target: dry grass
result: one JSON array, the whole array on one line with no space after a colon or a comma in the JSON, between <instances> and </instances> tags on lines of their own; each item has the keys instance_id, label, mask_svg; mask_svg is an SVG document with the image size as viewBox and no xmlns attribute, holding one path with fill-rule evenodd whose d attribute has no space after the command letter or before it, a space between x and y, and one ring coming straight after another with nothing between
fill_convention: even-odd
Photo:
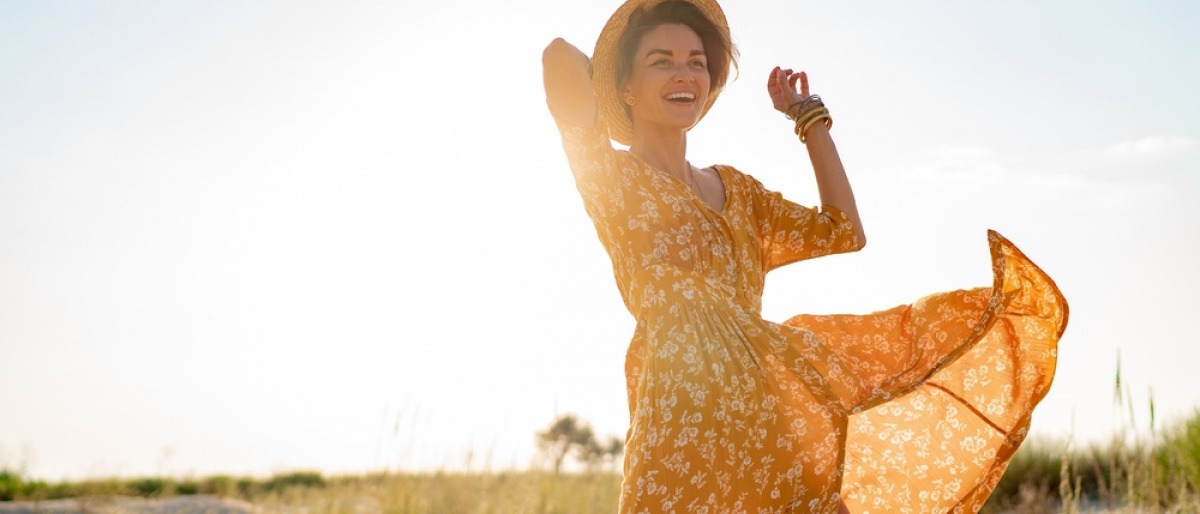
<instances>
[{"instance_id":1,"label":"dry grass","mask_svg":"<svg viewBox=\"0 0 1200 514\"><path fill-rule=\"evenodd\" d=\"M252 498L252 502L267 512L318 514L353 513L436 514L610 514L615 511L620 489L620 477L614 474L605 473L556 475L542 472L462 474L443 473L423 474L382 475L335 480L321 488L302 487L286 489Z\"/></svg>"}]
</instances>

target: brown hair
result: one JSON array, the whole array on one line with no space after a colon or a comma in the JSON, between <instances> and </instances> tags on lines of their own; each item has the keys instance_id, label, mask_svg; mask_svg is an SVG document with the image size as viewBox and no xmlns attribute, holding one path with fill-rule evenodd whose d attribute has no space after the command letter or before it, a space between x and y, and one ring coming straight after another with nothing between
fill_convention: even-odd
<instances>
[{"instance_id":1,"label":"brown hair","mask_svg":"<svg viewBox=\"0 0 1200 514\"><path fill-rule=\"evenodd\" d=\"M684 0L667 0L650 7L642 7L631 13L627 26L620 36L617 45L617 58L614 89L619 90L628 80L632 71L634 57L644 35L652 29L665 24L682 24L694 31L701 39L708 62L707 66L711 81L711 90L718 91L725 85L731 64L736 70L738 53L732 42L693 4Z\"/></svg>"}]
</instances>

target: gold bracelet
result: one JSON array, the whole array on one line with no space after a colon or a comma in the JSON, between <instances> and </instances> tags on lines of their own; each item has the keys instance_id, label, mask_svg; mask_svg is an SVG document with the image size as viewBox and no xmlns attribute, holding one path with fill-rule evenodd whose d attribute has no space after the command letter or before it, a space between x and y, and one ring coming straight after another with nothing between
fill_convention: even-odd
<instances>
[{"instance_id":1,"label":"gold bracelet","mask_svg":"<svg viewBox=\"0 0 1200 514\"><path fill-rule=\"evenodd\" d=\"M828 116L830 111L822 105L805 113L797 118L794 129L794 132L797 136L801 134L806 126L812 120L821 116Z\"/></svg>"},{"instance_id":2,"label":"gold bracelet","mask_svg":"<svg viewBox=\"0 0 1200 514\"><path fill-rule=\"evenodd\" d=\"M832 119L827 110L824 113L811 119L807 122L799 133L799 136L802 143L806 143L806 134L809 129L819 121L823 121L827 130L832 127Z\"/></svg>"}]
</instances>

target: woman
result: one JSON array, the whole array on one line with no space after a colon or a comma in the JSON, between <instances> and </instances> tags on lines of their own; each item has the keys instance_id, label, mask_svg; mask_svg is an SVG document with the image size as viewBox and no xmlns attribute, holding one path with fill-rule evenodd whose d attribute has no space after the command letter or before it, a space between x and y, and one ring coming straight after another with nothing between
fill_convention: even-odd
<instances>
[{"instance_id":1,"label":"woman","mask_svg":"<svg viewBox=\"0 0 1200 514\"><path fill-rule=\"evenodd\" d=\"M616 11L602 32L591 59L559 38L544 51L545 88L584 205L610 257L621 296L637 323L625 362L630 413L620 508L621 513L974 512L982 506L1026 432L1032 407L1044 396L1053 374L1056 344L1066 324L1066 304L1051 280L1001 236L989 232L995 280L993 287L931 295L916 302L869 315L797 316L780 325L760 318L764 275L771 269L803 259L862 249L866 242L852 191L829 132L831 117L818 98L809 94L806 75L775 67L766 86L774 108L793 118L796 135L806 145L820 193L820 209L796 205L730 166L695 167L686 159L687 131L704 116L721 91L735 56L724 15L714 0L629 0ZM610 139L629 146L629 151L614 150Z\"/></svg>"}]
</instances>

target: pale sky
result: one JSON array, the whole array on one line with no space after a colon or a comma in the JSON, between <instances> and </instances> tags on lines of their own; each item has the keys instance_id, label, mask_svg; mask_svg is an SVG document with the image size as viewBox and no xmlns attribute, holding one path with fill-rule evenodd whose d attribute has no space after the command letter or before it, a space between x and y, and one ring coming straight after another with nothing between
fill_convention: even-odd
<instances>
[{"instance_id":1,"label":"pale sky","mask_svg":"<svg viewBox=\"0 0 1200 514\"><path fill-rule=\"evenodd\" d=\"M562 36L587 52L617 1L431 2L113 1L0 1L0 462L45 479L111 475L263 474L300 468L342 473L384 469L523 468L533 460L533 434L560 413L575 412L603 434L623 434L627 424L622 360L634 324L618 298L608 262L581 207L541 90L540 51L553 37ZM1193 262L1200 249L1200 71L1199 3L1189 1L931 2L729 2L724 6L743 55L741 72L690 138L689 157L696 164L730 163L800 203L818 202L811 171L786 119L771 109L764 84L771 66L805 69L836 118L833 132L853 182L871 244L860 253L795 264L769 275L763 314L778 321L800 312L871 312L942 290L991 285L985 229L1004 233L1058 282L1072 307L1054 386L1033 419L1034 436L1102 440L1127 419L1111 402L1118 352L1138 423L1146 424L1151 393L1161 422L1200 408L1194 363L1200 362L1200 273Z\"/></svg>"}]
</instances>

